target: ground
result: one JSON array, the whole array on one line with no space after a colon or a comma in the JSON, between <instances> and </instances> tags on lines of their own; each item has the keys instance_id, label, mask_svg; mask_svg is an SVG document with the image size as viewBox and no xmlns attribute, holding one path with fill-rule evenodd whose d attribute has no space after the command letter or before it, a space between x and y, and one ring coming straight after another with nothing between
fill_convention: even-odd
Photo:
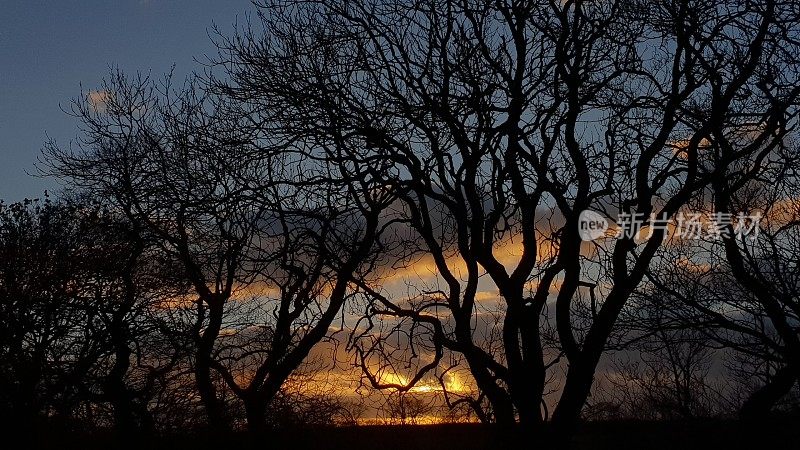
<instances>
[{"instance_id":1,"label":"ground","mask_svg":"<svg viewBox=\"0 0 800 450\"><path fill-rule=\"evenodd\" d=\"M256 436L240 433L220 438L197 434L153 438L127 439L121 442L108 435L83 435L49 436L41 431L23 438L28 444L18 448L80 448L84 450L118 448L168 449L172 450L213 448L218 449L290 449L294 450L317 449L378 450L438 450L445 449L474 450L511 448L528 449L553 447L531 438L513 440L508 433L494 428L477 425L432 425L428 426L367 426L348 428L302 430L290 430ZM731 421L679 422L614 422L592 423L583 425L574 438L572 448L577 450L602 449L626 450L641 449L653 450L734 449L800 449L800 422L796 420L772 420L759 423L744 423Z\"/></svg>"}]
</instances>

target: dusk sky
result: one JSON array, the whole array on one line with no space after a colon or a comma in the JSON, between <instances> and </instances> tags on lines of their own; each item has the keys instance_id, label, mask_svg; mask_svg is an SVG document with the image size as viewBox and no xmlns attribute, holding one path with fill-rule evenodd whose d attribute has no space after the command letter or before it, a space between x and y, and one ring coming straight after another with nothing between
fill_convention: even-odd
<instances>
[{"instance_id":1,"label":"dusk sky","mask_svg":"<svg viewBox=\"0 0 800 450\"><path fill-rule=\"evenodd\" d=\"M28 175L35 173L34 164L42 146L48 136L65 145L76 136L77 122L62 111L81 91L96 88L112 66L118 66L128 73L143 72L158 78L174 65L176 74L180 77L200 67L193 60L213 53L214 49L207 33L213 23L225 30L232 30L234 22L252 9L249 0L71 0L51 1L29 0L3 0L0 33L0 197L9 202L42 195L43 190L57 188L55 182Z\"/></svg>"},{"instance_id":2,"label":"dusk sky","mask_svg":"<svg viewBox=\"0 0 800 450\"><path fill-rule=\"evenodd\" d=\"M462 450L545 448L584 450L631 448L698 450L800 447L800 212L800 0L0 0L0 434L29 448L251 449Z\"/></svg>"}]
</instances>

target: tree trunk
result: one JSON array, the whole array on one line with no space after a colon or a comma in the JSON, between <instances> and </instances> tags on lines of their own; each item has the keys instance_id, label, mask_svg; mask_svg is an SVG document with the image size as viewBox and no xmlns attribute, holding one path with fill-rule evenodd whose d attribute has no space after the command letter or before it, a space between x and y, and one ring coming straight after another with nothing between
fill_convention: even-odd
<instances>
[{"instance_id":1,"label":"tree trunk","mask_svg":"<svg viewBox=\"0 0 800 450\"><path fill-rule=\"evenodd\" d=\"M195 356L195 379L198 391L205 410L208 429L219 432L229 430L223 404L217 397L217 393L211 376L212 354L214 345L220 330L222 319L224 302L215 297L205 301L209 306L209 323L200 338Z\"/></svg>"},{"instance_id":2,"label":"tree trunk","mask_svg":"<svg viewBox=\"0 0 800 450\"><path fill-rule=\"evenodd\" d=\"M221 431L227 429L222 403L217 397L216 390L211 375L210 359L208 355L198 354L196 359L195 378L197 389L206 414L206 421L209 428L216 431Z\"/></svg>"},{"instance_id":3,"label":"tree trunk","mask_svg":"<svg viewBox=\"0 0 800 450\"><path fill-rule=\"evenodd\" d=\"M593 381L595 365L589 364L583 361L580 360L570 363L570 368L568 372L563 391L553 415L552 423L553 427L554 435L558 440L564 440L569 439L578 424L582 409L589 395Z\"/></svg>"},{"instance_id":4,"label":"tree trunk","mask_svg":"<svg viewBox=\"0 0 800 450\"><path fill-rule=\"evenodd\" d=\"M130 367L130 358L132 353L127 343L125 326L121 319L126 311L120 311L112 323L111 337L114 348L114 363L105 381L105 393L113 408L116 431L123 436L131 436L141 429L142 425L146 425L144 418L137 417L137 409L132 393L124 381Z\"/></svg>"},{"instance_id":5,"label":"tree trunk","mask_svg":"<svg viewBox=\"0 0 800 450\"><path fill-rule=\"evenodd\" d=\"M765 385L753 393L743 404L739 412L740 419L748 420L756 420L766 418L776 403L790 391L797 380L794 371L791 370L789 366L785 366L777 371L774 377Z\"/></svg>"},{"instance_id":6,"label":"tree trunk","mask_svg":"<svg viewBox=\"0 0 800 450\"><path fill-rule=\"evenodd\" d=\"M513 402L508 392L498 386L487 367L480 361L468 352L465 355L470 371L478 387L486 397L491 406L495 423L504 426L512 426L516 423Z\"/></svg>"},{"instance_id":7,"label":"tree trunk","mask_svg":"<svg viewBox=\"0 0 800 450\"><path fill-rule=\"evenodd\" d=\"M522 359L519 365L518 375L514 376L514 382L511 387L512 399L517 408L520 423L527 433L538 433L544 420L541 407L543 400L546 372L540 336L540 327L539 320L544 302L523 307L518 311L519 323L520 348Z\"/></svg>"},{"instance_id":8,"label":"tree trunk","mask_svg":"<svg viewBox=\"0 0 800 450\"><path fill-rule=\"evenodd\" d=\"M251 433L262 433L266 428L266 412L267 402L262 399L260 395L253 395L244 399L244 404L248 428Z\"/></svg>"}]
</instances>

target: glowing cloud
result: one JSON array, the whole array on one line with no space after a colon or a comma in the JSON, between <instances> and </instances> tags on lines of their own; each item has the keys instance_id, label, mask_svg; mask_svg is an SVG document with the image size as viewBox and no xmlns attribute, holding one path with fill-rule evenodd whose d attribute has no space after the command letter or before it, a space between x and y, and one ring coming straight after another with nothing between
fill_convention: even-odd
<instances>
[{"instance_id":1,"label":"glowing cloud","mask_svg":"<svg viewBox=\"0 0 800 450\"><path fill-rule=\"evenodd\" d=\"M89 104L94 111L99 112L105 112L108 104L111 100L112 96L110 92L105 90L90 90L86 97Z\"/></svg>"}]
</instances>

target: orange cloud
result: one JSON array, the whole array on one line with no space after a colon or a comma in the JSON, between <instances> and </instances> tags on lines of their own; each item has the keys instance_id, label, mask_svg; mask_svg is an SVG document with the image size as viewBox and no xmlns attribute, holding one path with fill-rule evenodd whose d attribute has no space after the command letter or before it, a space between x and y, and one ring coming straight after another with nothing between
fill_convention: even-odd
<instances>
[{"instance_id":1,"label":"orange cloud","mask_svg":"<svg viewBox=\"0 0 800 450\"><path fill-rule=\"evenodd\" d=\"M386 284L403 283L408 283L416 281L424 281L431 282L436 280L441 275L432 255L426 254L415 261L411 262L404 266L389 269L382 279ZM496 243L493 248L493 253L496 259L510 272L518 265L523 253L523 246L520 238L510 238ZM445 263L448 270L456 277L460 279L466 279L468 273L466 264L458 253L446 256ZM557 244L545 239L540 239L538 246L537 263L543 264L555 257L558 251ZM482 269L481 274L486 273Z\"/></svg>"},{"instance_id":2,"label":"orange cloud","mask_svg":"<svg viewBox=\"0 0 800 450\"><path fill-rule=\"evenodd\" d=\"M771 205L764 215L764 220L766 221L766 225L776 228L795 222L800 221L800 198L787 198L771 203Z\"/></svg>"},{"instance_id":3,"label":"orange cloud","mask_svg":"<svg viewBox=\"0 0 800 450\"><path fill-rule=\"evenodd\" d=\"M687 139L674 140L667 142L666 147L672 150L673 154L677 155L681 159L688 159L688 147L690 143L691 139L687 138ZM702 138L697 149L701 151L710 147L711 142L706 139L707 138Z\"/></svg>"},{"instance_id":4,"label":"orange cloud","mask_svg":"<svg viewBox=\"0 0 800 450\"><path fill-rule=\"evenodd\" d=\"M105 90L90 90L86 97L88 103L93 110L97 112L105 112L107 108L108 104L112 99L112 95L109 91Z\"/></svg>"}]
</instances>

